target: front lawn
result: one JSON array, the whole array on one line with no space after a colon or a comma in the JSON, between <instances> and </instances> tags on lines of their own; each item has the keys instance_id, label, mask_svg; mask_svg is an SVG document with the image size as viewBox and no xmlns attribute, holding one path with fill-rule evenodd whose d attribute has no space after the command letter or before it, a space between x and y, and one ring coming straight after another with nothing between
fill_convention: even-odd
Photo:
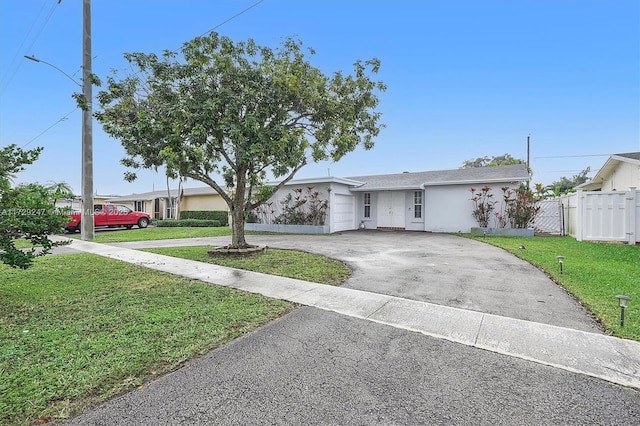
<instances>
[{"instance_id":1,"label":"front lawn","mask_svg":"<svg viewBox=\"0 0 640 426\"><path fill-rule=\"evenodd\" d=\"M208 247L198 246L200 247L178 247L145 249L145 251L203 262L268 274L288 277L297 279L334 285L340 285L350 276L350 270L341 262L314 254L290 250L274 249L269 248L266 252L252 256L220 257L212 257L207 254Z\"/></svg>"},{"instance_id":2,"label":"front lawn","mask_svg":"<svg viewBox=\"0 0 640 426\"><path fill-rule=\"evenodd\" d=\"M32 269L19 271L0 264L0 412L0 424L20 425L66 418L72 413L139 386L159 375L178 368L193 357L202 354L286 313L294 306L290 303L200 282L89 254L71 254L37 259Z\"/></svg>"},{"instance_id":3,"label":"front lawn","mask_svg":"<svg viewBox=\"0 0 640 426\"><path fill-rule=\"evenodd\" d=\"M92 241L98 243L109 243L169 239L210 237L231 236L231 229L228 227L150 227L143 229L134 228L129 230L113 230L107 229L95 231L95 236ZM69 237L80 239L80 233L69 235Z\"/></svg>"},{"instance_id":4,"label":"front lawn","mask_svg":"<svg viewBox=\"0 0 640 426\"><path fill-rule=\"evenodd\" d=\"M473 237L476 239L500 247L540 268L577 298L600 320L607 330L616 336L640 341L640 246L632 246L615 243L577 241L570 237L546 237L538 236L531 238L501 237L492 236L487 238ZM625 327L620 327L620 310L616 295L625 295L632 298L625 312ZM563 273L560 273L559 264L556 256L564 256L563 265Z\"/></svg>"}]
</instances>

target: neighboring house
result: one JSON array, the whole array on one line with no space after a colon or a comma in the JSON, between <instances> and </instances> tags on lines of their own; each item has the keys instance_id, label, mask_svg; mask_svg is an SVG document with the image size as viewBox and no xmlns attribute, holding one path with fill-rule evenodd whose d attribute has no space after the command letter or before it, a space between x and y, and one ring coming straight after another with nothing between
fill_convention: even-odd
<instances>
[{"instance_id":1,"label":"neighboring house","mask_svg":"<svg viewBox=\"0 0 640 426\"><path fill-rule=\"evenodd\" d=\"M106 202L124 204L135 210L149 213L154 220L174 218L177 198L177 189L170 190L170 199L166 190L160 191L155 191L144 193L113 197L106 200ZM183 188L180 203L180 211L191 210L228 210L227 205L219 194L209 187L199 187L197 188Z\"/></svg>"},{"instance_id":2,"label":"neighboring house","mask_svg":"<svg viewBox=\"0 0 640 426\"><path fill-rule=\"evenodd\" d=\"M632 187L640 189L640 152L613 154L598 171L594 177L589 181L576 187L576 189L581 189L587 191L625 191Z\"/></svg>"},{"instance_id":3,"label":"neighboring house","mask_svg":"<svg viewBox=\"0 0 640 426\"><path fill-rule=\"evenodd\" d=\"M72 198L67 198L60 200L56 201L56 207L69 207L73 210L82 210L82 198L79 196ZM108 200L117 196L115 195L104 195L94 194L94 204L99 204L104 203Z\"/></svg>"}]
</instances>

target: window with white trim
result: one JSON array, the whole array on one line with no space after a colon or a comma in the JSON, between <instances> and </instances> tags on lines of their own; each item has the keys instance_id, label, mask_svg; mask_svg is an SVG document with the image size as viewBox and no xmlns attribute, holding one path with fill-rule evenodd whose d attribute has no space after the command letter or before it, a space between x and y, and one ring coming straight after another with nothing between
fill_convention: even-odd
<instances>
[{"instance_id":1,"label":"window with white trim","mask_svg":"<svg viewBox=\"0 0 640 426\"><path fill-rule=\"evenodd\" d=\"M144 201L135 201L134 204L134 210L137 211L145 211Z\"/></svg>"},{"instance_id":2,"label":"window with white trim","mask_svg":"<svg viewBox=\"0 0 640 426\"><path fill-rule=\"evenodd\" d=\"M371 216L371 193L364 193L364 217L366 218L370 218Z\"/></svg>"},{"instance_id":3,"label":"window with white trim","mask_svg":"<svg viewBox=\"0 0 640 426\"><path fill-rule=\"evenodd\" d=\"M422 191L415 191L414 194L414 218L422 218Z\"/></svg>"}]
</instances>

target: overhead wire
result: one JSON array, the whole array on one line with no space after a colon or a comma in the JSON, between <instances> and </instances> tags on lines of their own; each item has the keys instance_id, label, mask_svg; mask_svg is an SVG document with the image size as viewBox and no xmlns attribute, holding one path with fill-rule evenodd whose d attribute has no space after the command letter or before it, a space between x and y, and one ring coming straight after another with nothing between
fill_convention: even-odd
<instances>
[{"instance_id":1,"label":"overhead wire","mask_svg":"<svg viewBox=\"0 0 640 426\"><path fill-rule=\"evenodd\" d=\"M229 18L213 27L201 35L202 36L206 35L214 31L218 28L243 14L265 1L266 0L259 0L250 6L237 13ZM36 136L22 146L23 148L28 145L54 127L61 122L65 121L68 117L79 108L76 108L48 127ZM47 18L47 22L52 13L51 11ZM178 49L174 49L174 53L177 53ZM42 27L38 34L39 35L44 27ZM58 0L56 5L60 3L61 0ZM134 76L137 74L139 73L135 73ZM34 45L32 43L30 46Z\"/></svg>"},{"instance_id":2,"label":"overhead wire","mask_svg":"<svg viewBox=\"0 0 640 426\"><path fill-rule=\"evenodd\" d=\"M223 25L229 22L252 9L257 6L266 0L259 0L250 6L244 9L227 19L223 21L207 31L203 33L200 37L207 35L219 28ZM35 137L28 142L23 145L23 148L28 145L35 140L60 123L66 120L69 115L78 109L76 108L44 130ZM173 51L175 54L179 48ZM136 75L140 72L138 72L133 75ZM60 2L58 0L58 5Z\"/></svg>"},{"instance_id":3,"label":"overhead wire","mask_svg":"<svg viewBox=\"0 0 640 426\"><path fill-rule=\"evenodd\" d=\"M36 17L15 53L6 72L11 73L0 90L0 96L8 88L11 82L19 70L23 62L21 61L16 62L17 58L21 57L33 47L45 28L58 5L60 4L61 0L57 0L40 26L40 28L35 35L26 49L22 51L23 46L28 39L31 33L39 19L46 5L46 0L45 0Z\"/></svg>"},{"instance_id":4,"label":"overhead wire","mask_svg":"<svg viewBox=\"0 0 640 426\"><path fill-rule=\"evenodd\" d=\"M75 109L71 111L51 125L44 130L36 136L22 146L21 148L25 147L34 141L61 122L66 121L70 115L80 108L75 108Z\"/></svg>"}]
</instances>

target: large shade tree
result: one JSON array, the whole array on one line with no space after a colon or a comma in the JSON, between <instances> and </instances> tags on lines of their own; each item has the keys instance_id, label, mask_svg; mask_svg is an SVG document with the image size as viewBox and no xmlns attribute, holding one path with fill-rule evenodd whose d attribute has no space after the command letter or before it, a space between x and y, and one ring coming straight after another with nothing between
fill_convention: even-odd
<instances>
[{"instance_id":1,"label":"large shade tree","mask_svg":"<svg viewBox=\"0 0 640 426\"><path fill-rule=\"evenodd\" d=\"M338 160L358 146L370 149L381 128L377 93L387 89L382 82L372 80L370 76L378 72L380 62L376 59L355 62L352 76L337 72L328 77L306 59L314 54L313 49L305 49L299 40L288 38L276 49L257 45L254 41L236 42L213 33L209 36L196 38L184 44L180 53L166 51L163 55L136 53L124 54L135 71L121 78L115 73L107 79L107 88L99 93L100 110L95 114L107 134L120 140L127 154L123 164L134 169L166 167L168 174L204 182L218 192L228 205L233 219L231 248L247 248L244 232L245 215L266 201L274 192L291 179L309 161ZM282 182L276 187L266 187L269 174ZM135 179L135 172L128 172L124 178Z\"/></svg>"}]
</instances>

